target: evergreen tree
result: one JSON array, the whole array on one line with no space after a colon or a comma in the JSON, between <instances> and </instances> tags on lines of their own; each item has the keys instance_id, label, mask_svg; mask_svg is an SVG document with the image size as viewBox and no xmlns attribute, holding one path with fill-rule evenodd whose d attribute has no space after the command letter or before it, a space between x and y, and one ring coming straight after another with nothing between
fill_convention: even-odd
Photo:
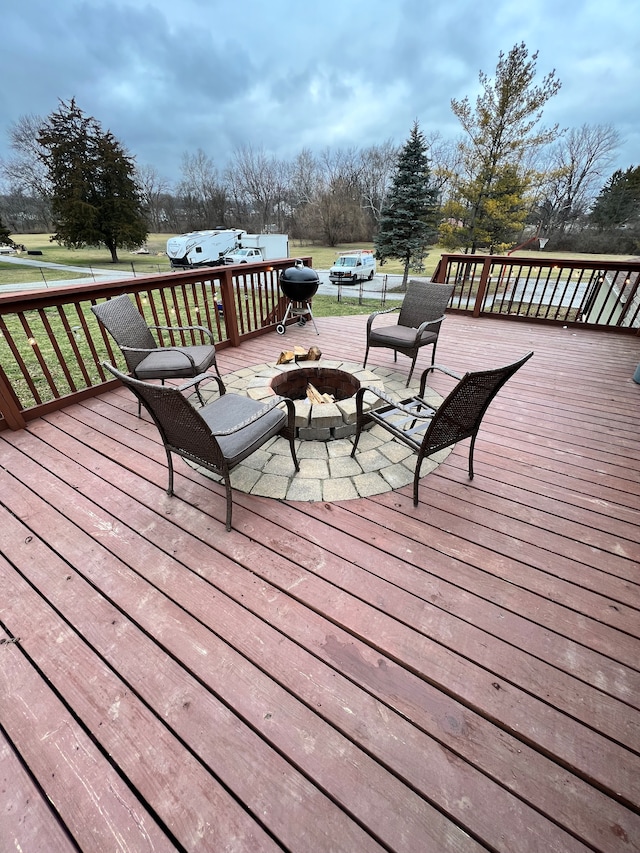
<instances>
[{"instance_id":1,"label":"evergreen tree","mask_svg":"<svg viewBox=\"0 0 640 853\"><path fill-rule=\"evenodd\" d=\"M13 241L10 237L10 230L4 226L1 216L0 218L0 245L4 245L13 246L15 245Z\"/></svg>"},{"instance_id":2,"label":"evergreen tree","mask_svg":"<svg viewBox=\"0 0 640 853\"><path fill-rule=\"evenodd\" d=\"M534 85L537 52L529 58L526 46L522 43L513 48L506 57L500 52L494 81L480 71L479 80L484 92L478 96L474 110L467 97L461 101L453 99L451 105L467 136L460 144L463 177L458 181L449 204L445 206L441 242L451 248L463 247L473 253L478 246L494 247L511 240L521 229L526 217L526 192L535 175L525 166L536 150L554 140L558 132L556 127L546 130L537 127L545 103L558 92L560 84L553 71L545 77L539 86Z\"/></svg>"},{"instance_id":3,"label":"evergreen tree","mask_svg":"<svg viewBox=\"0 0 640 853\"><path fill-rule=\"evenodd\" d=\"M420 269L423 263L429 243L433 242L436 231L435 220L437 212L437 191L432 185L426 141L416 120L409 137L398 156L390 190L381 212L379 228L375 239L376 257L381 265L388 259L396 259L404 262L403 286L406 286L410 267Z\"/></svg>"},{"instance_id":4,"label":"evergreen tree","mask_svg":"<svg viewBox=\"0 0 640 853\"><path fill-rule=\"evenodd\" d=\"M135 180L135 163L110 131L103 131L97 120L84 114L72 99L68 104L62 101L59 109L51 114L40 127L38 138L41 159L47 168L52 189L52 210L56 231L52 239L69 248L104 244L110 252L114 263L118 261L117 248L134 249L146 240L147 228L143 213L142 194Z\"/></svg>"},{"instance_id":5,"label":"evergreen tree","mask_svg":"<svg viewBox=\"0 0 640 853\"><path fill-rule=\"evenodd\" d=\"M614 173L599 193L590 215L590 221L600 230L638 224L640 217L640 167L630 167L623 173L620 169Z\"/></svg>"}]
</instances>

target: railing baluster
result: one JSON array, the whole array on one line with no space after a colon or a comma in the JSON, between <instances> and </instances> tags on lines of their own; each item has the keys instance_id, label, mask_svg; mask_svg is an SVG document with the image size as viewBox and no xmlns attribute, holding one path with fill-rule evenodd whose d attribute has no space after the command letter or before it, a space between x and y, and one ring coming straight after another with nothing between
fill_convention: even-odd
<instances>
[{"instance_id":1,"label":"railing baluster","mask_svg":"<svg viewBox=\"0 0 640 853\"><path fill-rule=\"evenodd\" d=\"M48 382L52 393L56 399L60 396L58 390L53 381L45 361L43 359L38 342L24 313L20 312L18 318L21 324L26 337L27 342L31 349L32 354L38 362ZM27 370L23 373L36 402L37 403L42 403L42 398L35 383L32 378L32 374L25 363Z\"/></svg>"},{"instance_id":2,"label":"railing baluster","mask_svg":"<svg viewBox=\"0 0 640 853\"><path fill-rule=\"evenodd\" d=\"M122 364L121 354L90 313L90 304L128 291L150 325L202 325L211 329L218 347L239 346L244 336L272 330L283 318L287 300L279 291L279 273L293 262L288 260L242 268L230 266L197 269L126 280L48 288L41 291L0 293L0 354L4 371L0 376L0 427L21 428L26 420L101 390L102 384L113 383L101 368L103 359ZM640 261L610 261L451 254L443 254L433 280L456 284L450 309L475 314L507 317L513 312L541 322L559 322L598 328L616 328L637 335L640 324ZM201 342L201 335L193 331L171 336L171 343Z\"/></svg>"},{"instance_id":3,"label":"railing baluster","mask_svg":"<svg viewBox=\"0 0 640 853\"><path fill-rule=\"evenodd\" d=\"M77 388L72 375L69 369L58 342L47 317L43 309L38 309L38 315L43 326L47 334L48 340L52 347L56 355L60 367L71 391L76 391Z\"/></svg>"}]
</instances>

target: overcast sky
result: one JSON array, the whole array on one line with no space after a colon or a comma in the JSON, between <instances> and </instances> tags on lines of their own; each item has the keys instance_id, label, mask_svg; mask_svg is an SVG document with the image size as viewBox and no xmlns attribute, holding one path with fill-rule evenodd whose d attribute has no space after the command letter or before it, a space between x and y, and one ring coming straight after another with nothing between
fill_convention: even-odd
<instances>
[{"instance_id":1,"label":"overcast sky","mask_svg":"<svg viewBox=\"0 0 640 853\"><path fill-rule=\"evenodd\" d=\"M114 133L141 165L153 165L167 180L179 180L182 155L202 149L222 171L239 147L246 146L290 160L303 148L362 148L389 140L402 145L415 118L426 135L438 130L445 138L458 138L461 128L451 111L450 98L476 97L480 69L493 77L499 54L524 41L531 55L538 50L538 80L554 69L563 87L545 108L544 123L578 128L584 125L613 125L624 139L612 169L640 165L640 0L441 0L216 0L17 0L5 3L0 18L0 158L8 157L8 127L22 115L46 116L73 96L80 108Z\"/></svg>"}]
</instances>

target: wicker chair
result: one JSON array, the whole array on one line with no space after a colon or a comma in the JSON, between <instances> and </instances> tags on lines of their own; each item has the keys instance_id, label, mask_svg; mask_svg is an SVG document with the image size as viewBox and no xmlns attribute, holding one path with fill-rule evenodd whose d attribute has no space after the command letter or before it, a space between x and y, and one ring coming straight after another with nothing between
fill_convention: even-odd
<instances>
[{"instance_id":1,"label":"wicker chair","mask_svg":"<svg viewBox=\"0 0 640 853\"><path fill-rule=\"evenodd\" d=\"M473 479L473 456L476 437L486 410L500 389L532 356L532 351L516 362L504 367L477 372L470 372L462 376L437 365L429 366L422 375L418 395L401 401L395 401L381 390L369 388L360 388L356 395L357 413L357 426L351 457L355 455L362 428L371 421L378 424L414 451L417 455L413 486L413 503L418 506L418 490L422 461L438 451L450 446L465 438L471 438L469 454L469 479ZM429 372L437 370L459 380L457 384L436 410L423 399ZM365 407L364 395L372 392L386 404L372 409L369 401Z\"/></svg>"},{"instance_id":2,"label":"wicker chair","mask_svg":"<svg viewBox=\"0 0 640 853\"><path fill-rule=\"evenodd\" d=\"M399 352L413 359L407 382L408 386L412 376L419 350L423 346L432 345L432 365L434 364L436 348L441 324L454 288L450 285L438 284L413 279L409 280L402 304L396 307L372 313L368 318L366 348L363 366L366 366L370 347L382 347L394 349L394 362ZM400 310L397 324L393 325L373 327L375 317Z\"/></svg>"},{"instance_id":3,"label":"wicker chair","mask_svg":"<svg viewBox=\"0 0 640 853\"><path fill-rule=\"evenodd\" d=\"M219 378L213 334L209 329L201 326L175 327L171 326L148 326L129 295L125 294L93 306L92 310L100 322L111 335L121 350L130 374L141 381L175 379L190 378L204 374L212 365ZM209 339L210 343L200 345L159 347L152 333L152 329L170 332L199 332ZM199 396L197 385L195 389Z\"/></svg>"},{"instance_id":4,"label":"wicker chair","mask_svg":"<svg viewBox=\"0 0 640 853\"><path fill-rule=\"evenodd\" d=\"M230 477L231 470L275 435L282 435L288 439L295 471L300 470L294 445L295 427L295 412L293 402L287 398L275 396L266 404L232 393L227 394L223 381L212 374L200 375L178 387L144 383L120 372L107 361L102 365L129 388L149 412L159 431L166 452L168 467L168 494L173 495L174 472L172 454L180 456L219 475L224 483L226 492L226 530L231 530L232 508L232 495ZM195 408L183 394L205 379L211 379L217 382L220 395L201 408ZM285 403L285 410L279 407L281 403Z\"/></svg>"}]
</instances>

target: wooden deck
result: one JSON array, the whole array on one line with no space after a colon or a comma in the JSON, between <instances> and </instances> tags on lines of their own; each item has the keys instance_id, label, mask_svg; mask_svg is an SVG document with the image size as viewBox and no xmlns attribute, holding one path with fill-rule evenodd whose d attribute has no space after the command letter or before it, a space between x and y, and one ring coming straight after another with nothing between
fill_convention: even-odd
<instances>
[{"instance_id":1,"label":"wooden deck","mask_svg":"<svg viewBox=\"0 0 640 853\"><path fill-rule=\"evenodd\" d=\"M391 851L610 852L640 850L640 387L630 379L640 358L639 337L453 316L444 325L437 361L459 370L503 364L533 349L536 355L504 388L485 418L476 450L476 479L467 481L465 441L421 485L421 504L414 510L410 488L342 503L287 503L235 493L233 532L224 533L224 491L177 460L176 498L167 497L164 453L151 424L135 417L135 401L123 388L34 421L22 432L0 432L0 851L66 851L290 851L296 853ZM275 358L285 346L319 344L325 356L362 359L365 317L319 319L320 336L294 325L283 338L271 334L219 354L222 373ZM376 350L373 364L393 366L391 353Z\"/></svg>"}]
</instances>

